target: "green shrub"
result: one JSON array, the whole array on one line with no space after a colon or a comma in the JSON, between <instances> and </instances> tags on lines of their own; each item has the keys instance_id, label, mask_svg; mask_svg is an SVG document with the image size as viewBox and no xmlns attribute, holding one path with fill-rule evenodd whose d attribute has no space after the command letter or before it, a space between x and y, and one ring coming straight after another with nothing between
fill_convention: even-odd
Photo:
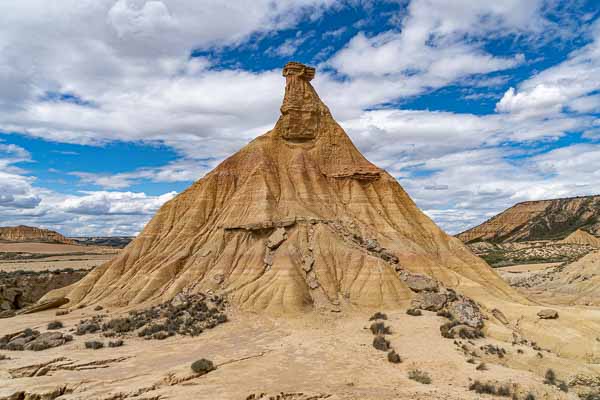
<instances>
[{"instance_id":1,"label":"green shrub","mask_svg":"<svg viewBox=\"0 0 600 400\"><path fill-rule=\"evenodd\" d=\"M545 378L544 383L550 385L556 385L556 377L555 373L552 369L548 369L545 374Z\"/></svg>"},{"instance_id":2,"label":"green shrub","mask_svg":"<svg viewBox=\"0 0 600 400\"><path fill-rule=\"evenodd\" d=\"M99 341L87 341L89 342L85 342L85 347L88 349L94 349L94 350L103 348L104 347L104 343Z\"/></svg>"},{"instance_id":3,"label":"green shrub","mask_svg":"<svg viewBox=\"0 0 600 400\"><path fill-rule=\"evenodd\" d=\"M60 329L64 327L63 323L60 321L53 321L49 323L48 322L47 329L49 330L53 330Z\"/></svg>"},{"instance_id":4,"label":"green shrub","mask_svg":"<svg viewBox=\"0 0 600 400\"><path fill-rule=\"evenodd\" d=\"M379 320L379 319L383 320L387 320L387 315L383 313L379 312L377 312L371 316L369 320L370 321Z\"/></svg>"},{"instance_id":5,"label":"green shrub","mask_svg":"<svg viewBox=\"0 0 600 400\"><path fill-rule=\"evenodd\" d=\"M201 359L196 361L191 364L191 368L195 373L200 374L205 374L215 369L216 369L212 361L203 358Z\"/></svg>"},{"instance_id":6,"label":"green shrub","mask_svg":"<svg viewBox=\"0 0 600 400\"><path fill-rule=\"evenodd\" d=\"M379 335L378 335L374 338L373 343L373 347L378 350L382 351L386 351L390 350L390 342L386 340L383 336Z\"/></svg>"},{"instance_id":7,"label":"green shrub","mask_svg":"<svg viewBox=\"0 0 600 400\"><path fill-rule=\"evenodd\" d=\"M403 362L400 356L394 351L396 350L391 350L390 352L389 350L387 357L388 361L395 364Z\"/></svg>"},{"instance_id":8,"label":"green shrub","mask_svg":"<svg viewBox=\"0 0 600 400\"><path fill-rule=\"evenodd\" d=\"M381 335L390 334L391 332L389 327L385 326L385 322L375 322L371 324L370 328L371 332L375 335Z\"/></svg>"},{"instance_id":9,"label":"green shrub","mask_svg":"<svg viewBox=\"0 0 600 400\"><path fill-rule=\"evenodd\" d=\"M427 372L417 369L412 369L408 371L408 378L416 381L423 384L429 384L432 382L431 378Z\"/></svg>"}]
</instances>

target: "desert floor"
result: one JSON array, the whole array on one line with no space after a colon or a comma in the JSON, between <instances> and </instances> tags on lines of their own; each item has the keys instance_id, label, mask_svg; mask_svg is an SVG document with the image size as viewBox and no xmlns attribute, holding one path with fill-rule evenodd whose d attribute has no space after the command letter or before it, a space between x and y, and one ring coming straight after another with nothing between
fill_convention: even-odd
<instances>
[{"instance_id":1,"label":"desert floor","mask_svg":"<svg viewBox=\"0 0 600 400\"><path fill-rule=\"evenodd\" d=\"M386 310L392 334L387 337L404 361L400 364L388 363L386 353L372 348L373 334L368 330L370 313L312 313L292 318L272 318L236 312L229 313L230 321L195 337L176 336L161 341L127 337L122 348L85 349L84 342L97 339L107 343L109 339L96 335L75 336L73 341L60 347L39 352L23 351L0 351L11 359L0 361L0 400L16 394L49 394L43 399L246 399L253 394L291 394L285 399L441 399L448 400L493 398L467 390L473 379L518 384L519 400L531 391L538 399L577 399L574 393L565 394L554 387L543 384L543 373L552 367L560 378L578 372L589 372L592 367L578 361L560 358L551 352L542 350L543 358L538 355L538 351L526 345L515 345L486 338L472 341L445 339L440 336L439 327L445 320L428 311L419 317L408 316L404 310L392 311ZM0 322L0 335L31 327L43 332L48 322L57 319L54 309L35 314L22 315ZM76 310L65 316L57 317L66 325L61 331L68 332L82 318L97 314L89 309ZM199 358L207 358L217 364L217 369L203 376L193 374L189 365ZM415 367L431 375L432 383L428 385L408 379L407 372ZM503 358L480 351L480 347L488 344L497 345L507 350ZM487 370L475 369L480 362L485 362ZM464 354L462 346L478 355ZM44 376L16 377L34 373Z\"/></svg>"},{"instance_id":2,"label":"desert floor","mask_svg":"<svg viewBox=\"0 0 600 400\"><path fill-rule=\"evenodd\" d=\"M33 271L52 270L68 268L81 269L89 269L99 265L107 261L121 250L105 247L42 243L0 243L0 271L32 270Z\"/></svg>"}]
</instances>

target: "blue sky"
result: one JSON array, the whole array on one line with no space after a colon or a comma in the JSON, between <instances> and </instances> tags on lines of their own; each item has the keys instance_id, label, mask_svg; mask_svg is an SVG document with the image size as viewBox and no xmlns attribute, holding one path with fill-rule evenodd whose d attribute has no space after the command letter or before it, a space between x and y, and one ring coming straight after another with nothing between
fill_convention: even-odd
<instances>
[{"instance_id":1,"label":"blue sky","mask_svg":"<svg viewBox=\"0 0 600 400\"><path fill-rule=\"evenodd\" d=\"M291 59L318 67L314 84L336 118L368 158L393 174L426 213L450 233L460 232L519 201L600 193L600 6L597 1L511 0L488 2L428 0L392 1L230 1L64 0L56 4L42 0L0 3L0 217L2 225L27 224L53 228L70 235L117 235L137 233L159 207L239 148L274 125L283 93L282 66Z\"/></svg>"}]
</instances>

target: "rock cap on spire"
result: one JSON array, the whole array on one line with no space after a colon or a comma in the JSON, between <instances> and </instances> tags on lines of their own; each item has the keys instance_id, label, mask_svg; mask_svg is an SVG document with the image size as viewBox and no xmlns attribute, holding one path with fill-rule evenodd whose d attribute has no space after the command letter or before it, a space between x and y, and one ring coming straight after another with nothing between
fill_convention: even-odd
<instances>
[{"instance_id":1,"label":"rock cap on spire","mask_svg":"<svg viewBox=\"0 0 600 400\"><path fill-rule=\"evenodd\" d=\"M283 68L282 75L287 78L289 76L297 76L307 81L311 81L315 75L315 68L307 66L298 62L291 61L286 64Z\"/></svg>"}]
</instances>

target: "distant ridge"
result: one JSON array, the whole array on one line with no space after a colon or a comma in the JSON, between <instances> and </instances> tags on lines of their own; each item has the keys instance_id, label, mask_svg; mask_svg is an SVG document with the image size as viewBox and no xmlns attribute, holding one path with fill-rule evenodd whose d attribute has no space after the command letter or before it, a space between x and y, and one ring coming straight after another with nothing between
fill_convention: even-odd
<instances>
[{"instance_id":1,"label":"distant ridge","mask_svg":"<svg viewBox=\"0 0 600 400\"><path fill-rule=\"evenodd\" d=\"M467 244L480 241L488 241L494 243L503 243L533 240L560 240L580 229L594 236L600 236L600 195L593 195L545 200L521 202L493 217L482 224L458 234L457 237Z\"/></svg>"},{"instance_id":2,"label":"distant ridge","mask_svg":"<svg viewBox=\"0 0 600 400\"><path fill-rule=\"evenodd\" d=\"M17 242L38 242L49 243L72 244L76 244L74 241L69 239L57 232L50 230L22 225L11 227L0 227L0 241Z\"/></svg>"}]
</instances>

